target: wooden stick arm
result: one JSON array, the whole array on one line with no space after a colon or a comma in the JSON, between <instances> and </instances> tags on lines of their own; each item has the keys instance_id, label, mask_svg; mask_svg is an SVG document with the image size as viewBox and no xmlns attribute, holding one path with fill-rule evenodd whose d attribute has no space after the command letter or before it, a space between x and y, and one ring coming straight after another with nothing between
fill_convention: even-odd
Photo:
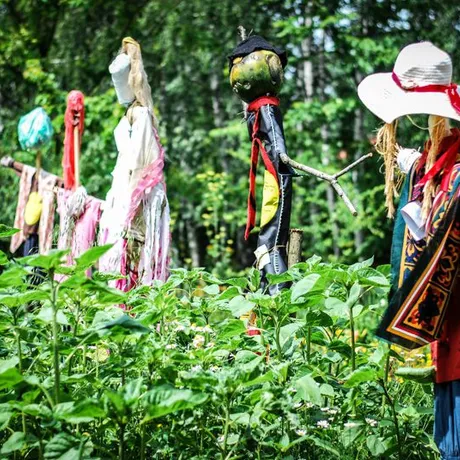
<instances>
[{"instance_id":1,"label":"wooden stick arm","mask_svg":"<svg viewBox=\"0 0 460 460\"><path fill-rule=\"evenodd\" d=\"M6 156L1 158L0 163L1 166L12 169L19 175L21 174L23 169L25 165L23 163L16 161L12 158L8 156ZM62 178L58 177L57 182L58 187L64 188L64 181Z\"/></svg>"},{"instance_id":2,"label":"wooden stick arm","mask_svg":"<svg viewBox=\"0 0 460 460\"><path fill-rule=\"evenodd\" d=\"M356 209L341 186L338 182L338 178L348 172L373 155L372 153L368 153L337 173L333 175L328 174L311 167L304 165L293 160L286 154L280 154L280 158L284 163L289 165L295 169L302 171L310 175L317 177L322 180L328 181L337 194L342 199L349 210L355 217L358 214Z\"/></svg>"}]
</instances>

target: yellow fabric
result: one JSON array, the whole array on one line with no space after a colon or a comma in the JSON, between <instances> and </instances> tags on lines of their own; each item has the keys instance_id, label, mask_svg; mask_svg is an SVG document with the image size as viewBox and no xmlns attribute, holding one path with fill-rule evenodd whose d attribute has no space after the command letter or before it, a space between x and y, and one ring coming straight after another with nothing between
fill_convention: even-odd
<instances>
[{"instance_id":1,"label":"yellow fabric","mask_svg":"<svg viewBox=\"0 0 460 460\"><path fill-rule=\"evenodd\" d=\"M265 170L264 178L263 197L262 204L261 219L260 226L263 227L269 223L275 215L278 208L279 202L279 187L276 179L269 171Z\"/></svg>"},{"instance_id":2,"label":"yellow fabric","mask_svg":"<svg viewBox=\"0 0 460 460\"><path fill-rule=\"evenodd\" d=\"M36 192L31 192L29 196L28 201L25 208L24 215L24 220L27 225L31 226L36 224L40 219L41 214L42 210L42 197Z\"/></svg>"}]
</instances>

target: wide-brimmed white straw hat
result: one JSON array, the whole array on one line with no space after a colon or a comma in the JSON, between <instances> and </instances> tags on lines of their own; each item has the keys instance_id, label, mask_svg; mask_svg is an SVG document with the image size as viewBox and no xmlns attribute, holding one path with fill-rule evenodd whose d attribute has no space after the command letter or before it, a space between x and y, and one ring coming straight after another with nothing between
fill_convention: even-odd
<instances>
[{"instance_id":1,"label":"wide-brimmed white straw hat","mask_svg":"<svg viewBox=\"0 0 460 460\"><path fill-rule=\"evenodd\" d=\"M367 108L386 123L390 123L401 116L415 114L428 114L437 115L460 121L460 96L456 86L452 81L452 61L448 54L429 42L422 42L409 45L402 49L397 58L392 73L379 73L368 76L358 85L358 95Z\"/></svg>"}]
</instances>

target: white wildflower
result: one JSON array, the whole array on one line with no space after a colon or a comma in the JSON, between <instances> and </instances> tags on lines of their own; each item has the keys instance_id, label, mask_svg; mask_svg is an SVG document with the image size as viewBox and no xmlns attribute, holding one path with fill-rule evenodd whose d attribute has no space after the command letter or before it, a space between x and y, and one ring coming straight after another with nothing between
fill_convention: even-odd
<instances>
[{"instance_id":1,"label":"white wildflower","mask_svg":"<svg viewBox=\"0 0 460 460\"><path fill-rule=\"evenodd\" d=\"M330 409L328 408L330 407L323 407L325 408L320 408L321 411L327 413L328 413Z\"/></svg>"},{"instance_id":2,"label":"white wildflower","mask_svg":"<svg viewBox=\"0 0 460 460\"><path fill-rule=\"evenodd\" d=\"M338 410L336 409L329 409L328 413L331 415L336 415L338 412Z\"/></svg>"},{"instance_id":3,"label":"white wildflower","mask_svg":"<svg viewBox=\"0 0 460 460\"><path fill-rule=\"evenodd\" d=\"M375 427L379 424L378 423L375 419L369 418L365 418L366 423L368 423L371 427Z\"/></svg>"},{"instance_id":4,"label":"white wildflower","mask_svg":"<svg viewBox=\"0 0 460 460\"><path fill-rule=\"evenodd\" d=\"M290 393L296 393L297 391L297 389L293 387L289 387L287 391Z\"/></svg>"},{"instance_id":5,"label":"white wildflower","mask_svg":"<svg viewBox=\"0 0 460 460\"><path fill-rule=\"evenodd\" d=\"M213 330L209 325L205 325L202 330L203 332L208 333L212 333L213 331Z\"/></svg>"},{"instance_id":6,"label":"white wildflower","mask_svg":"<svg viewBox=\"0 0 460 460\"><path fill-rule=\"evenodd\" d=\"M180 332L185 331L185 326L181 324L180 324L175 328L175 332Z\"/></svg>"},{"instance_id":7,"label":"white wildflower","mask_svg":"<svg viewBox=\"0 0 460 460\"><path fill-rule=\"evenodd\" d=\"M300 408L301 406L302 408L303 403L301 402L297 402L299 403L295 403L293 407L296 409Z\"/></svg>"},{"instance_id":8,"label":"white wildflower","mask_svg":"<svg viewBox=\"0 0 460 460\"><path fill-rule=\"evenodd\" d=\"M221 443L224 441L224 436L219 436L217 439L218 442Z\"/></svg>"},{"instance_id":9,"label":"white wildflower","mask_svg":"<svg viewBox=\"0 0 460 460\"><path fill-rule=\"evenodd\" d=\"M305 436L306 434L306 430L296 430L295 433L299 436Z\"/></svg>"},{"instance_id":10,"label":"white wildflower","mask_svg":"<svg viewBox=\"0 0 460 460\"><path fill-rule=\"evenodd\" d=\"M209 367L209 369L211 372L215 372L219 370L219 367L214 365L213 365Z\"/></svg>"},{"instance_id":11,"label":"white wildflower","mask_svg":"<svg viewBox=\"0 0 460 460\"><path fill-rule=\"evenodd\" d=\"M202 370L202 366L200 365L196 365L192 367L191 370L193 372L197 372L201 370Z\"/></svg>"},{"instance_id":12,"label":"white wildflower","mask_svg":"<svg viewBox=\"0 0 460 460\"><path fill-rule=\"evenodd\" d=\"M344 422L344 427L347 428L351 428L358 427L359 425L358 423L354 422L346 422L345 424Z\"/></svg>"},{"instance_id":13,"label":"white wildflower","mask_svg":"<svg viewBox=\"0 0 460 460\"><path fill-rule=\"evenodd\" d=\"M193 340L193 345L195 348L199 348L203 347L203 346L205 342L205 337L201 335L196 335Z\"/></svg>"},{"instance_id":14,"label":"white wildflower","mask_svg":"<svg viewBox=\"0 0 460 460\"><path fill-rule=\"evenodd\" d=\"M177 347L177 344L171 343L173 344L167 344L165 348L169 350L174 349L178 348Z\"/></svg>"},{"instance_id":15,"label":"white wildflower","mask_svg":"<svg viewBox=\"0 0 460 460\"><path fill-rule=\"evenodd\" d=\"M421 359L425 358L425 355L423 353L419 353L415 355L415 357Z\"/></svg>"},{"instance_id":16,"label":"white wildflower","mask_svg":"<svg viewBox=\"0 0 460 460\"><path fill-rule=\"evenodd\" d=\"M306 408L309 409L314 407L314 404L310 402L307 402L305 405Z\"/></svg>"},{"instance_id":17,"label":"white wildflower","mask_svg":"<svg viewBox=\"0 0 460 460\"><path fill-rule=\"evenodd\" d=\"M319 428L326 429L330 427L330 424L328 420L319 420L317 423L317 427Z\"/></svg>"},{"instance_id":18,"label":"white wildflower","mask_svg":"<svg viewBox=\"0 0 460 460\"><path fill-rule=\"evenodd\" d=\"M411 363L415 361L415 359L413 358L406 358L406 363Z\"/></svg>"},{"instance_id":19,"label":"white wildflower","mask_svg":"<svg viewBox=\"0 0 460 460\"><path fill-rule=\"evenodd\" d=\"M211 348L215 346L215 343L214 342L210 342L206 344L206 348Z\"/></svg>"}]
</instances>

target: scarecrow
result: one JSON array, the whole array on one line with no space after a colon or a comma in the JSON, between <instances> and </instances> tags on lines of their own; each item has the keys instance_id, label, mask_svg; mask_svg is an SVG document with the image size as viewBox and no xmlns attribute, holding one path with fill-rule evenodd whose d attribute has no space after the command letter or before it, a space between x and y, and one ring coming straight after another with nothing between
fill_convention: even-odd
<instances>
[{"instance_id":1,"label":"scarecrow","mask_svg":"<svg viewBox=\"0 0 460 460\"><path fill-rule=\"evenodd\" d=\"M267 274L281 274L287 270L286 250L289 234L292 194L292 178L294 173L291 167L281 161L280 154L286 153L282 114L279 106L280 102L277 96L283 81L283 70L287 63L286 52L273 46L259 36L252 36L238 44L229 57L230 73L230 82L236 94L247 104L247 123L252 144L249 181L248 210L245 234L246 240L255 225L256 215L255 185L259 153L264 163L265 169L260 229L256 251L257 265L262 274L262 286L267 285ZM269 286L270 295L287 286L286 282Z\"/></svg>"},{"instance_id":2,"label":"scarecrow","mask_svg":"<svg viewBox=\"0 0 460 460\"><path fill-rule=\"evenodd\" d=\"M50 119L42 107L38 107L22 117L18 125L18 136L22 149L34 152L36 157L36 168L22 164L19 169L20 173L19 193L14 226L21 231L12 236L10 250L14 254L23 243L23 255L26 256L37 253L46 254L51 248L55 205L54 188L58 181L57 177L44 171L41 166L41 157L42 149L52 140L53 130ZM16 163L12 160L7 165L13 165Z\"/></svg>"},{"instance_id":3,"label":"scarecrow","mask_svg":"<svg viewBox=\"0 0 460 460\"><path fill-rule=\"evenodd\" d=\"M396 186L400 171L407 173L401 195L395 223L392 252L392 289L388 308L378 330L378 335L384 339L410 349L430 343L435 367L435 440L444 459L460 459L460 322L457 311L460 304L460 284L459 280L460 260L460 129L450 127L449 119L460 120L460 97L456 85L452 83L452 64L450 56L429 42L422 42L405 47L398 56L392 72L375 74L365 78L358 88L358 95L368 109L385 122L378 134L376 148L383 156L385 165L385 193L389 217L395 214L393 199L398 192ZM429 137L422 153L412 149L401 149L396 142L396 130L398 117L427 113Z\"/></svg>"},{"instance_id":4,"label":"scarecrow","mask_svg":"<svg viewBox=\"0 0 460 460\"><path fill-rule=\"evenodd\" d=\"M230 82L234 91L247 105L247 122L250 138L252 142L245 239L247 239L256 222L256 208L255 189L258 160L261 155L265 168L260 229L256 252L256 264L262 274L261 281L262 288L268 287L269 294L274 295L284 288L290 286L286 282L268 285L267 274L279 275L287 270L287 256L286 247L288 243L292 200L292 178L301 175L294 170L299 170L328 182L344 202L352 214L356 215L357 211L338 182L338 178L358 165L373 154L365 155L336 174L331 175L294 161L288 157L283 128L283 121L278 95L284 79L284 69L287 64L287 56L285 51L272 45L260 36L250 36L239 44L229 56Z\"/></svg>"},{"instance_id":5,"label":"scarecrow","mask_svg":"<svg viewBox=\"0 0 460 460\"><path fill-rule=\"evenodd\" d=\"M84 118L85 114L83 93L77 90L71 90L67 97L67 105L64 118L65 126L64 152L62 161L64 182L64 188L57 191L58 211L60 215L60 224L58 244L58 249L70 249L67 258L67 264L72 265L75 259L94 245L101 212L102 201L88 195L86 190L80 183L80 162L81 140L84 128ZM57 279L64 280L65 276L61 276Z\"/></svg>"},{"instance_id":6,"label":"scarecrow","mask_svg":"<svg viewBox=\"0 0 460 460\"><path fill-rule=\"evenodd\" d=\"M170 234L169 227L169 209L163 172L164 162L164 153L159 139L150 88L143 64L140 44L131 38L123 38L121 51L109 67L119 103L127 110L113 133L119 154L112 174L113 180L104 205L100 224L99 243L115 245L100 259L99 271L120 273L126 277L117 281L116 287L126 292L138 284L151 284L152 280L166 280L168 273Z\"/></svg>"}]
</instances>

